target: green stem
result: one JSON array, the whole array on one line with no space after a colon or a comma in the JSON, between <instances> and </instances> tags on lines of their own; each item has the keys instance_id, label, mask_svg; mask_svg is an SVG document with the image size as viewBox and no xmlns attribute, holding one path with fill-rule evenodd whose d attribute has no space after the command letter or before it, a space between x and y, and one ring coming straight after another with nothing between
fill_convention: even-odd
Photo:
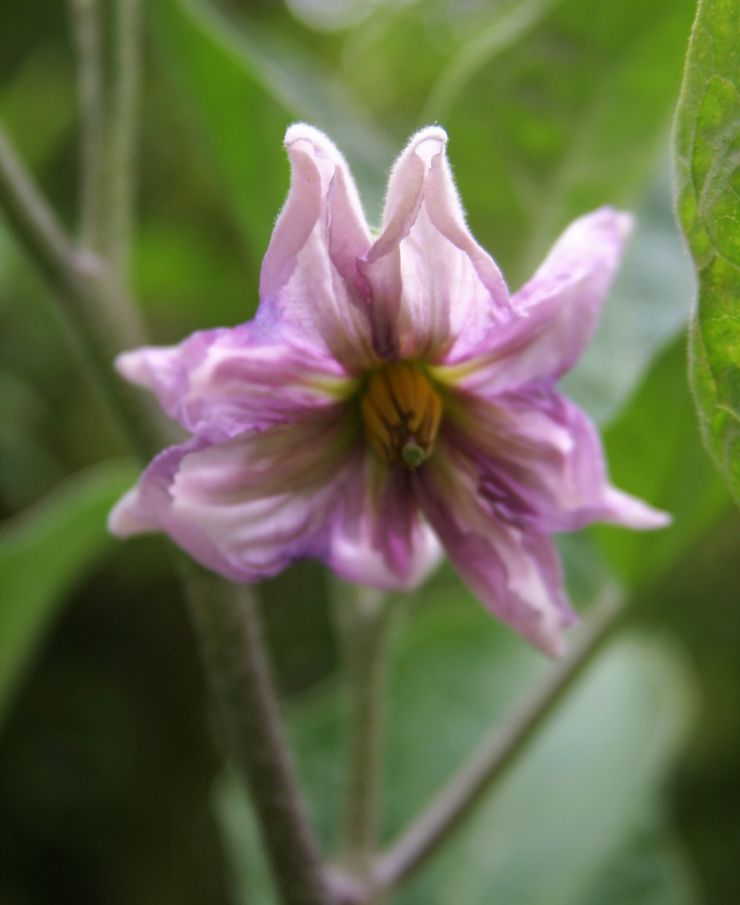
<instances>
[{"instance_id":1,"label":"green stem","mask_svg":"<svg viewBox=\"0 0 740 905\"><path fill-rule=\"evenodd\" d=\"M360 880L370 881L377 842L382 771L385 664L389 628L393 609L382 592L364 587L352 587L344 598L337 601L337 618L347 679L349 714L346 787L343 805L341 851L344 863Z\"/></svg>"},{"instance_id":2,"label":"green stem","mask_svg":"<svg viewBox=\"0 0 740 905\"><path fill-rule=\"evenodd\" d=\"M107 222L106 249L108 259L117 282L125 288L129 277L129 264L135 188L135 173L141 42L141 13L140 0L115 0L113 60L110 107L108 125L108 164L106 214Z\"/></svg>"},{"instance_id":3,"label":"green stem","mask_svg":"<svg viewBox=\"0 0 740 905\"><path fill-rule=\"evenodd\" d=\"M80 161L79 174L80 196L80 243L83 248L99 251L101 247L102 198L101 193L105 162L104 89L102 54L102 26L99 0L69 0L72 31L76 49L81 128L80 133Z\"/></svg>"},{"instance_id":4,"label":"green stem","mask_svg":"<svg viewBox=\"0 0 740 905\"><path fill-rule=\"evenodd\" d=\"M588 616L571 652L533 692L505 724L491 734L420 816L378 860L375 870L376 889L387 890L395 888L413 874L434 855L437 850L469 815L491 787L500 777L552 712L602 644L622 612L622 601L615 591L609 591L600 601Z\"/></svg>"},{"instance_id":5,"label":"green stem","mask_svg":"<svg viewBox=\"0 0 740 905\"><path fill-rule=\"evenodd\" d=\"M265 847L282 900L287 905L329 905L331 896L316 841L311 831L283 732L275 691L264 647L256 598L248 587L229 585L187 563L186 583L192 616L201 640L201 647L215 702L232 756L248 779L252 802L258 815Z\"/></svg>"},{"instance_id":6,"label":"green stem","mask_svg":"<svg viewBox=\"0 0 740 905\"><path fill-rule=\"evenodd\" d=\"M319 867L318 849L301 803L282 731L252 602L239 600L236 588L187 564L186 592L199 630L199 638L209 669L218 711L223 717L233 758L244 773L260 814L262 835L286 905L332 905L350 894L331 891ZM115 412L131 446L146 460L168 440L155 411L142 407L140 394L131 394L113 372L108 351L114 351L121 334L106 328L110 284L99 276L105 271L97 259L81 254L72 243L0 130L0 208L4 209L20 241L50 283L81 346L85 348L88 364L104 397Z\"/></svg>"},{"instance_id":7,"label":"green stem","mask_svg":"<svg viewBox=\"0 0 740 905\"><path fill-rule=\"evenodd\" d=\"M125 385L115 374L111 366L112 359L122 345L140 341L140 336L128 320L124 321L114 316L104 302L102 289L108 279L104 263L91 253L80 251L66 233L15 151L0 124L0 205L21 244L30 255L56 292L63 314L71 326L77 348L83 351L84 364L93 375L96 389L105 396L116 424L129 438L135 450L143 457L149 457L162 446L163 431L161 421L152 408L143 413L140 394Z\"/></svg>"}]
</instances>

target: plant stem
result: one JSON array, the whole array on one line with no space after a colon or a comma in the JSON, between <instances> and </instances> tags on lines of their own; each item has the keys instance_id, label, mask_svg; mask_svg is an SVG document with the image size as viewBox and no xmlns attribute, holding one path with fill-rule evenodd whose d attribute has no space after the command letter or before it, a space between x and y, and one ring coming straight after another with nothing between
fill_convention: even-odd
<instances>
[{"instance_id":1,"label":"plant stem","mask_svg":"<svg viewBox=\"0 0 740 905\"><path fill-rule=\"evenodd\" d=\"M104 303L102 288L106 283L107 277L104 263L91 253L80 251L68 236L16 153L0 124L0 203L16 236L56 292L62 312L71 325L77 349L82 351L85 367L94 377L93 384L99 395L104 395L116 424L142 457L149 457L161 447L163 434L160 420L152 408L143 413L140 394L126 386L115 374L111 366L113 355L133 339L138 343L140 335L129 319L123 320L115 317Z\"/></svg>"},{"instance_id":2,"label":"plant stem","mask_svg":"<svg viewBox=\"0 0 740 905\"><path fill-rule=\"evenodd\" d=\"M493 783L499 778L553 710L592 657L614 625L622 610L621 598L612 590L605 594L589 615L571 652L533 692L502 728L494 730L456 775L438 795L421 815L379 859L375 869L375 884L378 889L389 890L399 885L423 865L473 810Z\"/></svg>"},{"instance_id":3,"label":"plant stem","mask_svg":"<svg viewBox=\"0 0 740 905\"><path fill-rule=\"evenodd\" d=\"M65 293L77 296L82 293L83 260L39 190L15 151L5 131L0 124L0 206L5 212L11 225L44 274L56 288L63 288ZM93 258L89 261L90 269L101 267L101 263Z\"/></svg>"},{"instance_id":4,"label":"plant stem","mask_svg":"<svg viewBox=\"0 0 740 905\"><path fill-rule=\"evenodd\" d=\"M235 762L241 767L259 810L262 834L286 905L332 905L339 896L329 892L318 865L318 848L302 808L280 724L252 602L237 603L239 591L227 582L204 574L189 562L185 583L190 604L199 628L199 639L209 669L217 707L227 726L226 733ZM0 208L4 209L23 247L41 270L63 304L63 311L87 353L88 364L104 397L117 415L131 446L145 459L167 442L159 417L150 409L142 407L140 394L131 394L113 372L108 351L122 341L120 333L105 329L109 285L95 275L103 268L98 260L81 254L73 244L0 130ZM92 273L85 270L94 261Z\"/></svg>"},{"instance_id":5,"label":"plant stem","mask_svg":"<svg viewBox=\"0 0 740 905\"><path fill-rule=\"evenodd\" d=\"M387 641L392 609L383 592L363 587L351 587L346 598L337 601L336 610L348 688L349 718L346 785L342 817L341 856L347 867L362 881L370 882L377 840L382 772L384 685Z\"/></svg>"},{"instance_id":6,"label":"plant stem","mask_svg":"<svg viewBox=\"0 0 740 905\"><path fill-rule=\"evenodd\" d=\"M186 584L192 616L198 631L207 672L230 752L249 781L251 797L258 815L265 846L284 905L328 905L330 893L321 862L318 846L311 832L283 733L274 686L264 648L256 598L247 586L228 585L188 563Z\"/></svg>"},{"instance_id":7,"label":"plant stem","mask_svg":"<svg viewBox=\"0 0 740 905\"><path fill-rule=\"evenodd\" d=\"M102 28L99 0L69 0L73 36L76 49L81 124L79 182L80 186L80 243L83 248L99 251L101 247L102 201L101 193L105 162L104 91L102 56Z\"/></svg>"},{"instance_id":8,"label":"plant stem","mask_svg":"<svg viewBox=\"0 0 740 905\"><path fill-rule=\"evenodd\" d=\"M117 282L125 288L129 277L129 264L135 188L135 169L141 45L141 13L140 0L115 0L114 7L115 14L111 98L108 125L108 163L106 211L107 224L106 239L106 253Z\"/></svg>"}]
</instances>

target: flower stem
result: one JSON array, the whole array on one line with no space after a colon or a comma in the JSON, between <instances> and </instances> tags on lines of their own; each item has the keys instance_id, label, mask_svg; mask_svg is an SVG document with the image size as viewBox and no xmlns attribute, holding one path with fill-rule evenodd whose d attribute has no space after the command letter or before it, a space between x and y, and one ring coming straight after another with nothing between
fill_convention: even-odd
<instances>
[{"instance_id":1,"label":"flower stem","mask_svg":"<svg viewBox=\"0 0 740 905\"><path fill-rule=\"evenodd\" d=\"M377 889L389 890L399 885L426 863L480 802L487 791L504 772L561 700L574 681L591 659L615 624L622 611L621 599L614 590L609 590L592 609L571 652L533 692L502 728L494 730L421 815L379 859L375 868L375 885Z\"/></svg>"},{"instance_id":2,"label":"flower stem","mask_svg":"<svg viewBox=\"0 0 740 905\"><path fill-rule=\"evenodd\" d=\"M251 797L258 815L264 842L275 880L285 905L328 905L331 896L316 841L310 828L284 736L275 690L264 648L256 598L247 586L228 585L188 563L183 563L191 612L201 640L202 653L229 750L249 782Z\"/></svg>"},{"instance_id":3,"label":"flower stem","mask_svg":"<svg viewBox=\"0 0 740 905\"><path fill-rule=\"evenodd\" d=\"M362 881L370 881L377 840L382 772L384 682L388 632L393 608L381 591L363 587L353 587L348 598L337 601L336 611L347 680L349 712L349 724L346 783L342 817L341 856L347 867Z\"/></svg>"},{"instance_id":4,"label":"flower stem","mask_svg":"<svg viewBox=\"0 0 740 905\"><path fill-rule=\"evenodd\" d=\"M102 186L105 160L104 87L102 57L102 26L99 0L69 0L72 31L76 50L81 129L79 178L80 188L80 242L83 248L99 251L101 246L102 202Z\"/></svg>"}]
</instances>

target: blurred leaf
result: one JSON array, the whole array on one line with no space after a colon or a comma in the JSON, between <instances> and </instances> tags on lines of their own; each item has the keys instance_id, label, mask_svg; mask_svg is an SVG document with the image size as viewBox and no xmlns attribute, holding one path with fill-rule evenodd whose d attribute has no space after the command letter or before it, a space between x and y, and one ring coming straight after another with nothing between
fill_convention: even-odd
<instances>
[{"instance_id":1,"label":"blurred leaf","mask_svg":"<svg viewBox=\"0 0 740 905\"><path fill-rule=\"evenodd\" d=\"M618 855L598 876L586 894L578 898L574 905L667 905L688 905L704 902L691 866L679 848L665 832L660 832L659 828L653 828L636 836L631 845Z\"/></svg>"},{"instance_id":2,"label":"blurred leaf","mask_svg":"<svg viewBox=\"0 0 740 905\"><path fill-rule=\"evenodd\" d=\"M689 48L682 95L676 119L678 178L678 209L698 274L699 296L690 336L691 378L705 440L736 498L740 501L740 7L735 0L701 0Z\"/></svg>"},{"instance_id":3,"label":"blurred leaf","mask_svg":"<svg viewBox=\"0 0 740 905\"><path fill-rule=\"evenodd\" d=\"M77 108L74 79L70 56L55 47L42 46L26 58L18 69L13 80L0 85L0 117L12 135L15 143L22 150L25 161L35 169L41 169L58 149L61 141L67 137L74 122Z\"/></svg>"},{"instance_id":4,"label":"blurred leaf","mask_svg":"<svg viewBox=\"0 0 740 905\"><path fill-rule=\"evenodd\" d=\"M451 136L450 152L473 229L480 240L497 256L513 286L526 277L568 220L602 204L628 205L647 179L665 135L680 80L680 62L693 8L693 0L647 5L638 0L605 5L596 16L589 0L563 0L520 40L489 58L461 88L452 109L428 109L429 116L443 117Z\"/></svg>"},{"instance_id":5,"label":"blurred leaf","mask_svg":"<svg viewBox=\"0 0 740 905\"><path fill-rule=\"evenodd\" d=\"M129 462L118 460L103 463L71 477L51 496L35 507L5 523L0 534L0 720L4 716L15 688L49 625L61 606L69 589L84 573L111 542L106 527L106 516L112 505L135 479L135 470Z\"/></svg>"},{"instance_id":6,"label":"blurred leaf","mask_svg":"<svg viewBox=\"0 0 740 905\"><path fill-rule=\"evenodd\" d=\"M267 246L274 221L287 191L287 165L281 145L284 129L291 120L306 119L327 130L351 156L366 184L375 180L390 156L378 129L370 125L339 83L324 73L322 65L306 58L305 52L246 22L238 29L203 0L157 0L151 5L155 35L167 73L175 79L180 92L180 102L194 113L212 159L224 180L224 197L231 203L252 256L260 258Z\"/></svg>"},{"instance_id":7,"label":"blurred leaf","mask_svg":"<svg viewBox=\"0 0 740 905\"><path fill-rule=\"evenodd\" d=\"M669 345L653 365L634 397L607 430L604 437L612 478L616 485L670 512L675 520L669 528L643 534L613 527L599 527L594 531L610 564L623 579L634 585L647 583L665 574L720 516L728 505L727 494L712 468L701 442L693 415L686 376L684 339L682 335Z\"/></svg>"},{"instance_id":8,"label":"blurred leaf","mask_svg":"<svg viewBox=\"0 0 740 905\"><path fill-rule=\"evenodd\" d=\"M614 417L656 354L685 324L690 304L691 267L673 215L667 160L636 214L636 228L602 314L597 333L574 370L563 380L563 389L578 402L601 424Z\"/></svg>"},{"instance_id":9,"label":"blurred leaf","mask_svg":"<svg viewBox=\"0 0 740 905\"><path fill-rule=\"evenodd\" d=\"M38 388L23 375L14 371L0 368L0 505L4 504L14 511L24 507L30 499L34 499L34 491L38 485L52 486L64 473L63 465L47 446L43 428L56 414Z\"/></svg>"},{"instance_id":10,"label":"blurred leaf","mask_svg":"<svg viewBox=\"0 0 740 905\"><path fill-rule=\"evenodd\" d=\"M662 778L685 732L692 699L690 678L672 648L631 637L611 646L585 676L520 759L443 852L394 900L405 905L445 903L540 902L585 905L595 880L621 855L648 818L653 819ZM385 834L397 832L468 754L486 728L502 720L526 686L550 665L494 622L471 597L453 585L424 598L394 644L388 704L389 725L386 763ZM293 735L317 824L326 843L332 840L341 782L343 711L339 693L331 686L299 703L291 713ZM237 860L242 886L240 902L265 902L269 884L254 848L255 834L246 803L234 785L218 787L218 807ZM680 871L670 881L682 889Z\"/></svg>"}]
</instances>

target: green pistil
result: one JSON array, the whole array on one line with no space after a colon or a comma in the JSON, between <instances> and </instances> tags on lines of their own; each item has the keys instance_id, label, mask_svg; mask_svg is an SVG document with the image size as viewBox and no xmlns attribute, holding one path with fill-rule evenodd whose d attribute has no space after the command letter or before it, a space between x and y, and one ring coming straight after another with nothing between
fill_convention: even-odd
<instances>
[{"instance_id":1,"label":"green pistil","mask_svg":"<svg viewBox=\"0 0 740 905\"><path fill-rule=\"evenodd\" d=\"M428 456L428 452L423 448L415 443L411 441L404 444L401 450L401 456L406 466L413 469L419 467L425 461Z\"/></svg>"}]
</instances>

